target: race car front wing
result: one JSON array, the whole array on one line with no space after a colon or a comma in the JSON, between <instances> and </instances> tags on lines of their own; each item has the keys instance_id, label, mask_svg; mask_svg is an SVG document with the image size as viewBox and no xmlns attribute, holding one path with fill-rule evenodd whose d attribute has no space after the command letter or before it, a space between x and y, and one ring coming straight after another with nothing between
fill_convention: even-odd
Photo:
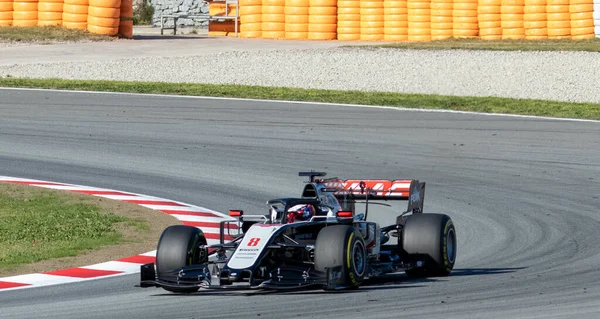
<instances>
[{"instance_id":1,"label":"race car front wing","mask_svg":"<svg viewBox=\"0 0 600 319\"><path fill-rule=\"evenodd\" d=\"M281 290L305 288L312 286L324 287L328 290L335 290L348 288L344 285L342 267L337 267L329 268L323 272L316 271L312 268L305 268L294 266L277 267L269 273L267 280L255 280L251 278L243 282L231 282L228 284L223 284L221 280L216 284L212 282L216 277L212 276L207 264L189 266L157 276L154 263L141 265L140 282L139 287L145 288L152 287L161 287L179 289L190 287L196 287L210 289L266 289Z\"/></svg>"}]
</instances>

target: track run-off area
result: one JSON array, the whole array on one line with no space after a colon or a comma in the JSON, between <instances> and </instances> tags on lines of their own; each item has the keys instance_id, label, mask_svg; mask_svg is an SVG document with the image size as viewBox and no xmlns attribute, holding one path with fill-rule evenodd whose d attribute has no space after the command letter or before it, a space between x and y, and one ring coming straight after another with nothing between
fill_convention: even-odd
<instances>
[{"instance_id":1,"label":"track run-off area","mask_svg":"<svg viewBox=\"0 0 600 319\"><path fill-rule=\"evenodd\" d=\"M18 178L6 176L0 176L0 182L52 189L101 197L117 201L135 204L161 212L177 219L184 225L197 227L201 227L209 245L219 243L220 234L219 225L220 221L232 219L227 215L201 207L141 194L128 193L107 189L37 180ZM156 262L156 250L150 251L120 258L116 260L104 260L100 263L85 265L79 264L75 267L44 271L40 273L28 273L12 276L0 277L0 291L31 288L83 281L88 280L111 277L135 273L139 273L141 265ZM229 240L234 238L228 235L224 235L224 239Z\"/></svg>"},{"instance_id":2,"label":"track run-off area","mask_svg":"<svg viewBox=\"0 0 600 319\"><path fill-rule=\"evenodd\" d=\"M297 172L311 169L328 172L328 177L388 179L414 178L426 182L425 213L444 213L452 216L457 230L458 254L455 270L450 277L410 281L402 274L370 282L353 292L332 293L315 290L276 293L257 291L203 291L190 295L175 295L161 289L133 287L140 281L137 274L43 287L0 292L0 318L294 318L400 318L596 318L600 317L600 203L600 122L540 118L303 103L13 89L0 89L0 175L90 186L159 197L224 212L232 208L254 213L266 212L265 202L270 198L299 195L304 183ZM373 217L384 222L393 222L395 215Z\"/></svg>"}]
</instances>

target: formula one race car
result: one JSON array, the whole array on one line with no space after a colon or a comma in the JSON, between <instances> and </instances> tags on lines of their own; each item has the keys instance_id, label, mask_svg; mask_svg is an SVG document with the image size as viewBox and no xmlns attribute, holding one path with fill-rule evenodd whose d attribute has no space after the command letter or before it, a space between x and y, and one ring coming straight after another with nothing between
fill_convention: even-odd
<instances>
[{"instance_id":1,"label":"formula one race car","mask_svg":"<svg viewBox=\"0 0 600 319\"><path fill-rule=\"evenodd\" d=\"M263 215L246 215L240 210L230 210L232 220L220 222L220 243L209 245L201 229L191 226L175 225L164 229L158 244L156 263L142 265L140 287L161 287L171 292L189 293L204 288L254 288L281 289L313 287L331 290L358 288L364 280L385 274L403 271L410 277L448 276L454 267L457 250L456 232L451 217L441 214L423 214L425 183L417 180L343 180L335 178L323 179L324 172L300 172L298 175L310 177L300 197L271 199L267 203L270 213ZM381 227L378 223L367 221L369 206L386 201L408 200L408 209L398 214L395 223ZM364 205L364 212L357 214L355 207ZM234 239L225 241L230 235Z\"/></svg>"}]
</instances>

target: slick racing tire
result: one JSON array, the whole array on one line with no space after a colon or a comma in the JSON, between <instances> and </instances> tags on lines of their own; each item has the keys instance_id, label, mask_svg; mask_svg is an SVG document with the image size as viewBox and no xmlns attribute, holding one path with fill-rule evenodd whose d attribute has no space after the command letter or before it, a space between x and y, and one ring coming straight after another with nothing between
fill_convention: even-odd
<instances>
[{"instance_id":1,"label":"slick racing tire","mask_svg":"<svg viewBox=\"0 0 600 319\"><path fill-rule=\"evenodd\" d=\"M455 228L450 217L442 214L414 214L407 218L402 234L402 240L403 248L407 253L416 257L424 261L423 267L408 269L405 273L410 277L429 277L448 276L452 270L456 259L457 245Z\"/></svg>"},{"instance_id":2,"label":"slick racing tire","mask_svg":"<svg viewBox=\"0 0 600 319\"><path fill-rule=\"evenodd\" d=\"M180 225L174 225L166 228L163 232L159 240L156 256L156 261L157 277L160 279L162 275L179 268L190 265L206 263L208 259L208 252L206 248L201 248L198 246L207 244L206 238L201 230L195 227ZM180 293L191 293L199 290L199 287L185 287L179 288L163 287L164 290Z\"/></svg>"},{"instance_id":3,"label":"slick racing tire","mask_svg":"<svg viewBox=\"0 0 600 319\"><path fill-rule=\"evenodd\" d=\"M360 234L354 227L346 225L335 225L323 228L319 233L315 245L314 260L315 270L326 272L327 268L336 267L341 267L342 273L342 286L352 289L358 288L362 282L366 271L367 265L366 250L364 241Z\"/></svg>"}]
</instances>

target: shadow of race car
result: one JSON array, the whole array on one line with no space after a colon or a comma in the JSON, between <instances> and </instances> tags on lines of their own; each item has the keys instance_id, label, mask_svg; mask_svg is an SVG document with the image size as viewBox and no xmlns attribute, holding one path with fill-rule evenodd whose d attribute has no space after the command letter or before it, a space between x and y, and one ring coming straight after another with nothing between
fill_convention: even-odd
<instances>
[{"instance_id":1,"label":"shadow of race car","mask_svg":"<svg viewBox=\"0 0 600 319\"><path fill-rule=\"evenodd\" d=\"M262 215L247 215L241 210L229 210L231 220L220 222L220 239L218 244L208 245L201 228L181 225L168 226L163 232L157 246L156 263L142 264L140 287L161 287L168 291L179 293L197 292L200 288L221 289L293 289L312 287L328 290L357 289L364 280L386 274L404 271L409 277L426 277L449 276L454 266L457 250L456 232L451 218L443 214L423 214L425 183L417 180L344 180L336 178L325 179L326 172L299 172L308 178L300 197L271 199L267 203L269 213ZM384 226L367 220L370 205L385 204L386 201L408 201L407 210L398 213L393 224ZM357 212L356 206L364 206L363 212Z\"/></svg>"}]
</instances>

